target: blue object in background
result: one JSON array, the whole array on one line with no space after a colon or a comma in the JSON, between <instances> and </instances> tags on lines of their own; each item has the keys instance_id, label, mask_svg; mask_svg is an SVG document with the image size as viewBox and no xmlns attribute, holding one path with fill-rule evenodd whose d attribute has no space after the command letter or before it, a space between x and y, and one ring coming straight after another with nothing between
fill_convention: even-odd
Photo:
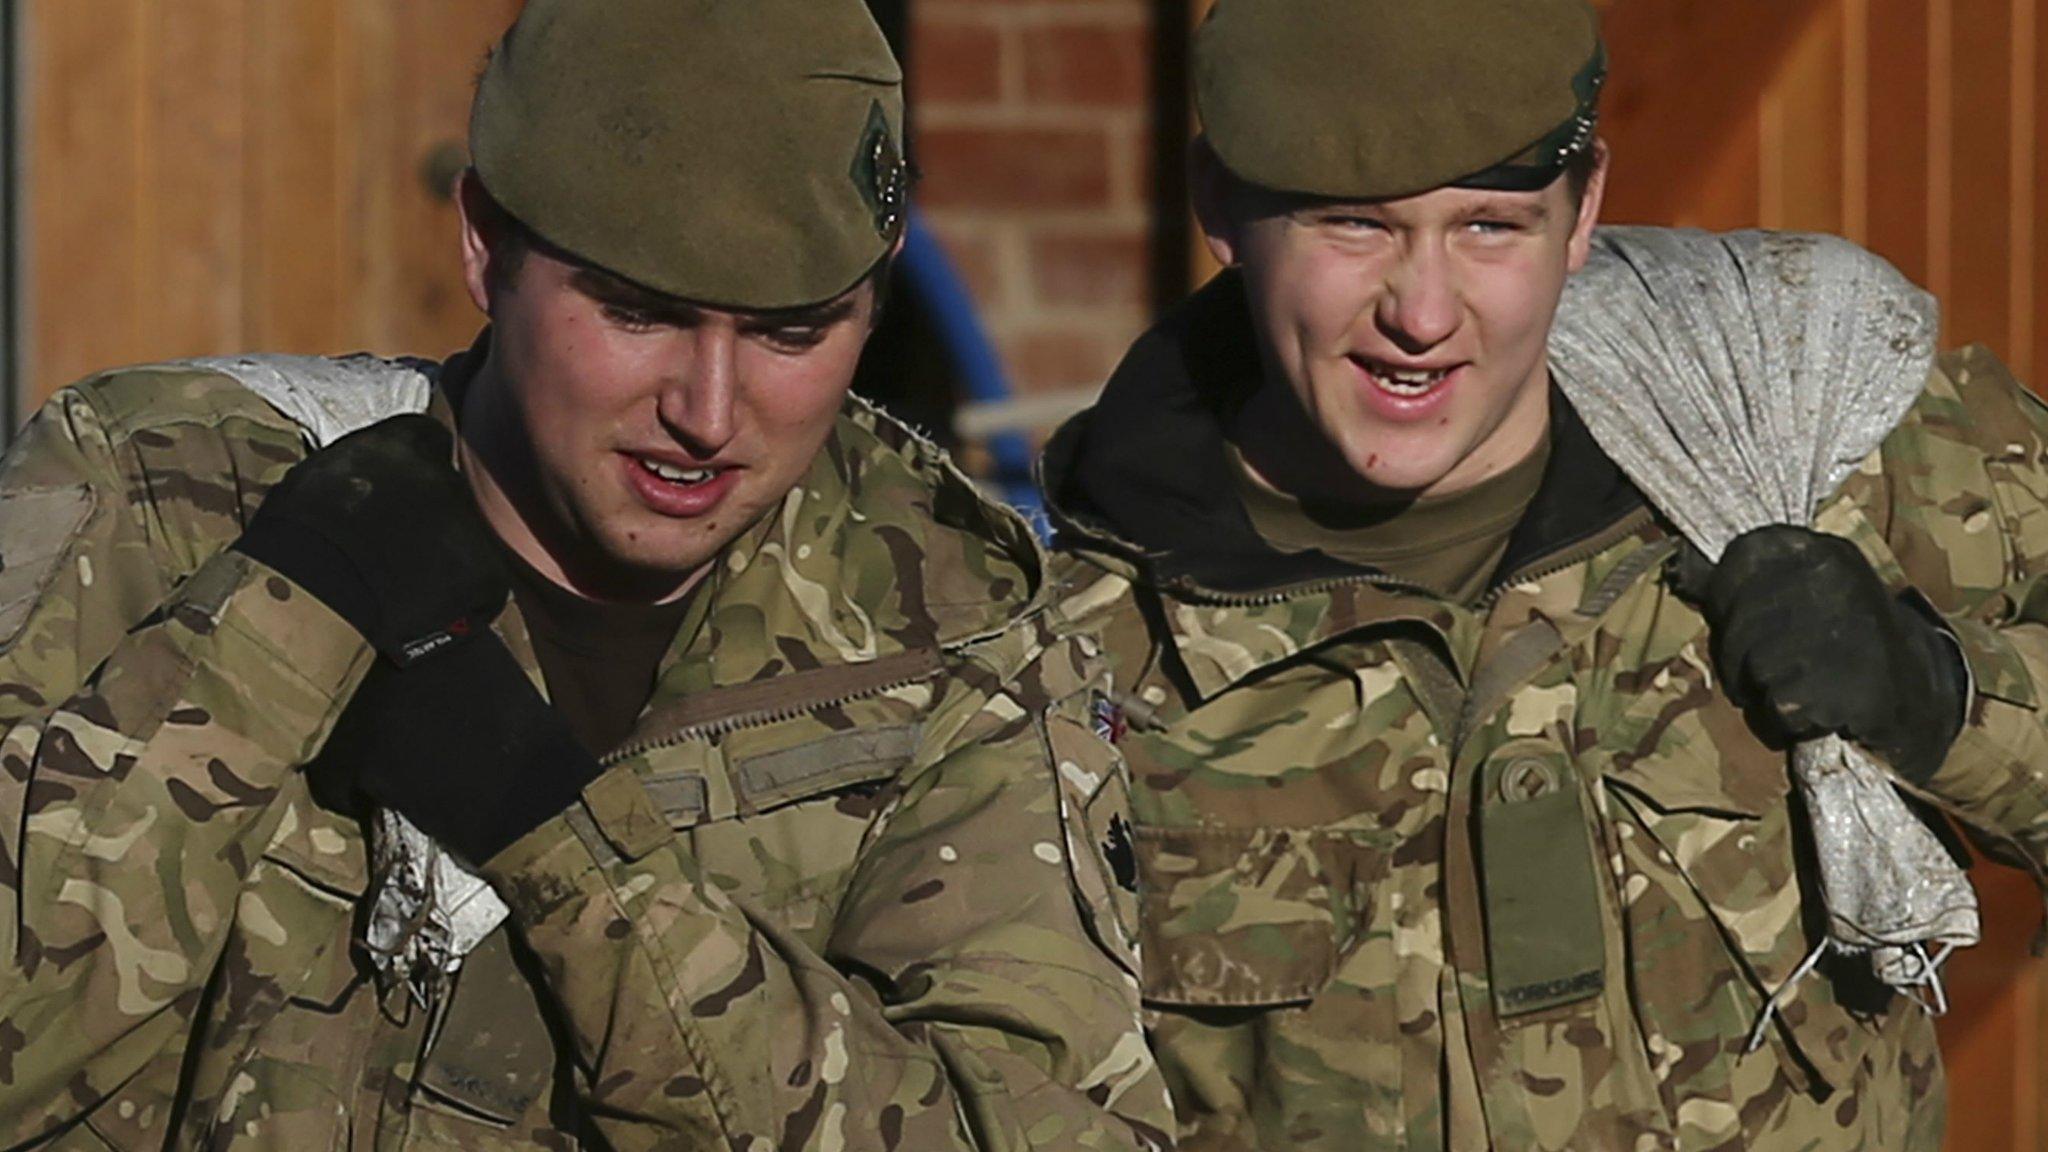
<instances>
[{"instance_id":1,"label":"blue object in background","mask_svg":"<svg viewBox=\"0 0 2048 1152\"><path fill-rule=\"evenodd\" d=\"M994 402L1009 399L1012 393L1000 358L978 316L970 293L941 244L913 209L900 261L918 304L922 307L944 345L945 355L969 401ZM995 463L994 483L1002 497L1025 513L1043 535L1045 528L1042 503L1032 476L1033 452L1028 438L1020 432L1006 432L993 435L986 444Z\"/></svg>"}]
</instances>

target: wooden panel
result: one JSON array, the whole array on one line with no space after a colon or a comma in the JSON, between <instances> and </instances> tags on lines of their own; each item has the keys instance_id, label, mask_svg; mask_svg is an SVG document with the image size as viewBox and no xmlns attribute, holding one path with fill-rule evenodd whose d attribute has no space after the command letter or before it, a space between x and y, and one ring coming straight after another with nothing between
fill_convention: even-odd
<instances>
[{"instance_id":1,"label":"wooden panel","mask_svg":"<svg viewBox=\"0 0 2048 1152\"><path fill-rule=\"evenodd\" d=\"M135 143L144 131L139 89L147 0L108 0L91 6L91 19L77 19L78 6L62 0L35 0L26 12L25 50L29 63L29 128L36 150L22 167L29 181L25 217L29 221L27 289L31 344L24 358L28 379L71 379L107 358L136 359L145 349L142 292L135 260L125 257L144 243L142 169Z\"/></svg>"},{"instance_id":2,"label":"wooden panel","mask_svg":"<svg viewBox=\"0 0 2048 1152\"><path fill-rule=\"evenodd\" d=\"M2016 870L1982 864L1971 875L1984 907L1985 941L1951 960L1946 974L1953 1010L1939 1024L1951 1093L1947 1147L1962 1152L2042 1149L2037 1101L2040 1072L2041 969L2029 956L2029 943L2040 921L2041 899L2031 879Z\"/></svg>"},{"instance_id":3,"label":"wooden panel","mask_svg":"<svg viewBox=\"0 0 2048 1152\"><path fill-rule=\"evenodd\" d=\"M244 325L241 177L245 160L243 111L246 103L247 30L243 0L172 0L147 5L149 51L143 92L146 124L136 143L145 197L139 206L138 278L150 291L140 303L143 353L152 358L192 355L225 348L237 339Z\"/></svg>"},{"instance_id":4,"label":"wooden panel","mask_svg":"<svg viewBox=\"0 0 2048 1152\"><path fill-rule=\"evenodd\" d=\"M1781 73L1785 58L1800 45L1800 32L1831 8L1820 0L1791 0L1785 3L1708 5L1692 0L1617 0L1602 7L1613 72L1603 102L1603 133L1614 153L1606 213L1610 221L1734 226L1757 223L1762 193L1759 111L1767 90Z\"/></svg>"},{"instance_id":5,"label":"wooden panel","mask_svg":"<svg viewBox=\"0 0 2048 1152\"><path fill-rule=\"evenodd\" d=\"M250 259L245 270L252 322L245 338L261 348L311 352L337 352L335 326L344 305L341 176L338 166L341 110L337 103L343 54L336 0L303 0L287 5L268 0L248 0L259 47L254 59L250 127Z\"/></svg>"},{"instance_id":6,"label":"wooden panel","mask_svg":"<svg viewBox=\"0 0 2048 1152\"><path fill-rule=\"evenodd\" d=\"M1853 66L1866 77L1868 117L1863 124L1850 126L1863 137L1862 149L1868 159L1865 243L1883 254L1916 282L1927 283L1930 272L1928 209L1930 166L1929 0L1867 0L1865 53Z\"/></svg>"},{"instance_id":7,"label":"wooden panel","mask_svg":"<svg viewBox=\"0 0 2048 1152\"><path fill-rule=\"evenodd\" d=\"M1796 35L1777 72L1764 87L1759 103L1760 190L1758 221L1768 228L1841 233L1846 228L1845 98L1845 13L1839 5L1822 6Z\"/></svg>"},{"instance_id":8,"label":"wooden panel","mask_svg":"<svg viewBox=\"0 0 2048 1152\"><path fill-rule=\"evenodd\" d=\"M421 176L433 147L462 141L477 64L520 7L519 0L292 0L98 0L91 4L29 0L28 271L30 330L24 357L31 402L89 371L122 363L241 350L331 352L364 349L438 356L467 342L481 321L461 290L454 210Z\"/></svg>"},{"instance_id":9,"label":"wooden panel","mask_svg":"<svg viewBox=\"0 0 2048 1152\"><path fill-rule=\"evenodd\" d=\"M393 262L384 324L395 346L439 356L470 340L480 319L463 288L456 260L458 221L452 201L428 186L427 168L437 149L462 150L474 80L481 70L490 46L518 14L521 0L474 0L461 4L396 4L395 9L397 48L394 133L388 143L391 159Z\"/></svg>"},{"instance_id":10,"label":"wooden panel","mask_svg":"<svg viewBox=\"0 0 2048 1152\"><path fill-rule=\"evenodd\" d=\"M2011 0L1945 0L1950 6L1952 59L1945 71L1950 90L1950 186L1945 236L1937 235L1937 246L1945 241L1949 249L1946 282L1937 288L1945 310L1945 337L1950 344L1981 342L2010 353L2012 134Z\"/></svg>"}]
</instances>

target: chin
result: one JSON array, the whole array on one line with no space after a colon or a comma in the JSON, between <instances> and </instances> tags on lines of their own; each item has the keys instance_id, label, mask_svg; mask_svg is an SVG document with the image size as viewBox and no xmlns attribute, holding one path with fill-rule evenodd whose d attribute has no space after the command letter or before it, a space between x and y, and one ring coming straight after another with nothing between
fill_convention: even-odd
<instances>
[{"instance_id":1,"label":"chin","mask_svg":"<svg viewBox=\"0 0 2048 1152\"><path fill-rule=\"evenodd\" d=\"M1439 460L1432 454L1404 453L1389 450L1384 443L1350 449L1345 454L1346 460L1357 474L1376 488L1390 492L1419 493L1442 481L1455 465L1455 460Z\"/></svg>"}]
</instances>

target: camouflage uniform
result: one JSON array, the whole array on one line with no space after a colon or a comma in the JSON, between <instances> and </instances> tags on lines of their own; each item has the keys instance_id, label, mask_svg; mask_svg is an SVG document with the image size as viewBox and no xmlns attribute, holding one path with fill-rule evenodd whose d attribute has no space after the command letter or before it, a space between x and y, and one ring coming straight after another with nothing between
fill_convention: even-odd
<instances>
[{"instance_id":1,"label":"camouflage uniform","mask_svg":"<svg viewBox=\"0 0 2048 1152\"><path fill-rule=\"evenodd\" d=\"M0 1144L46 1147L568 1148L590 1135L619 1148L1144 1148L1169 1126L1163 1088L1139 1030L1129 897L1099 848L1125 800L1110 752L1089 730L1089 662L1041 630L1039 555L1021 521L984 501L933 449L856 401L787 501L728 550L670 653L636 733L573 807L483 867L514 921L471 955L450 996L419 1005L370 979L354 933L369 874L361 821L315 800L301 767L319 748L371 659L363 642L325 606L227 546L272 484L305 452L300 428L225 377L187 370L115 372L64 391L41 412L0 471L0 640L0 762ZM530 671L533 652L514 608L498 629Z\"/></svg>"},{"instance_id":2,"label":"camouflage uniform","mask_svg":"<svg viewBox=\"0 0 2048 1152\"><path fill-rule=\"evenodd\" d=\"M1714 683L1701 615L1671 592L1664 564L1678 543L1638 497L1611 503L1540 491L1524 530L1547 508L1567 513L1471 608L1371 575L1332 576L1224 550L1222 527L1207 534L1211 572L1242 575L1204 582L1164 541L1159 525L1109 519L1079 477L1086 456L1137 460L1128 413L1201 410L1195 378L1255 370L1244 303L1224 279L1138 345L1099 409L1056 436L1046 458L1071 626L1105 646L1129 730L1120 745L1132 773L1150 1034L1174 1095L1184 1149L1937 1149L1943 1128L1944 1079L1929 1014L1873 986L1864 963L1830 963L1794 982L1821 931L1784 755L1762 743ZM1913 412L1825 510L1818 526L1856 542L1890 583L1917 585L1942 612L1965 652L1976 692L1964 734L1923 793L2001 860L2048 875L2048 743L2036 684L2048 667L2048 411L1981 348L1944 356ZM1167 467L1109 464L1129 488L1156 479L1162 507L1223 520L1198 449L1183 446ZM1510 935L1591 949L1598 979L1545 983L1542 958L1490 947ZM1748 1052L1769 993L1789 985L1785 1001ZM1582 878L1583 904L1559 895Z\"/></svg>"}]
</instances>

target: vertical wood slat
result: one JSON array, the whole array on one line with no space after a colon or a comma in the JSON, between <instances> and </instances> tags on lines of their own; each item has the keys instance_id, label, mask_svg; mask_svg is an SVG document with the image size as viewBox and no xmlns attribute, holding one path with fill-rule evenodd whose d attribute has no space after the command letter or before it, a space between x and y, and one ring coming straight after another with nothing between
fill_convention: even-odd
<instances>
[{"instance_id":1,"label":"vertical wood slat","mask_svg":"<svg viewBox=\"0 0 2048 1152\"><path fill-rule=\"evenodd\" d=\"M1861 130L1870 167L1866 243L1918 283L1930 284L1931 268L1929 216L1931 123L1930 86L1923 80L1930 72L1929 0L1869 0L1866 51L1851 67L1868 77L1868 118Z\"/></svg>"},{"instance_id":2,"label":"vertical wood slat","mask_svg":"<svg viewBox=\"0 0 2048 1152\"><path fill-rule=\"evenodd\" d=\"M337 168L341 47L336 42L337 0L303 0L286 6L270 0L248 0L250 17L259 31L251 83L251 257L246 270L252 322L244 338L260 349L309 353L340 351L334 318L341 310L344 261L339 234L341 174Z\"/></svg>"},{"instance_id":3,"label":"vertical wood slat","mask_svg":"<svg viewBox=\"0 0 2048 1152\"><path fill-rule=\"evenodd\" d=\"M459 220L453 203L427 184L426 163L437 149L466 147L465 131L475 79L499 33L518 15L521 0L478 0L463 5L395 3L394 130L385 145L390 148L394 236L411 242L394 244L389 325L396 346L437 355L452 351L473 336L481 320L462 283L458 256Z\"/></svg>"},{"instance_id":4,"label":"vertical wood slat","mask_svg":"<svg viewBox=\"0 0 2048 1152\"><path fill-rule=\"evenodd\" d=\"M2009 226L2012 237L2012 256L2009 262L2009 334L2006 352L2021 379L2034 380L2038 363L2036 355L2037 331L2036 310L2040 297L2036 282L2039 236L2036 197L2038 167L2038 70L2040 55L2040 29L2036 0L2011 0L2012 89L2010 134L2012 187L2009 196Z\"/></svg>"},{"instance_id":5,"label":"vertical wood slat","mask_svg":"<svg viewBox=\"0 0 2048 1152\"><path fill-rule=\"evenodd\" d=\"M2039 320L2038 307L2048 304L2048 238L2040 230L2048 220L2048 148L2038 144L2037 133L2048 126L2048 78L2042 77L2042 70L2048 67L2048 14L2038 0L2024 0L2033 28L2030 77L2032 103L2033 147L2029 196L2024 205L2016 206L2028 212L2036 227L2029 277L2034 306L2031 372L2024 378L2038 391L2048 395L2048 324ZM2048 1109L2048 1093L2044 1093L2043 1109Z\"/></svg>"},{"instance_id":6,"label":"vertical wood slat","mask_svg":"<svg viewBox=\"0 0 2048 1152\"><path fill-rule=\"evenodd\" d=\"M1949 1015L1938 1022L1950 1093L1946 1147L1957 1152L2037 1152L2041 1147L2033 1097L2038 1090L2040 1034L2032 1023L2040 1014L2041 968L2028 957L2029 944L2039 918L2040 898L2030 878L2015 870L1985 863L1972 870L1972 881L1983 905L1984 942L1950 960L1945 977L1953 1008Z\"/></svg>"},{"instance_id":7,"label":"vertical wood slat","mask_svg":"<svg viewBox=\"0 0 2048 1152\"><path fill-rule=\"evenodd\" d=\"M1954 0L1929 0L1926 36L1928 47L1926 82L1928 93L1928 146L1925 158L1928 168L1928 188L1925 210L1928 251L1926 287L1946 303L1954 272L1953 238L1949 230L1955 188L1953 136Z\"/></svg>"},{"instance_id":8,"label":"vertical wood slat","mask_svg":"<svg viewBox=\"0 0 2048 1152\"><path fill-rule=\"evenodd\" d=\"M1758 218L1765 227L1806 231L1840 232L1844 224L1844 16L1839 5L1830 4L1816 10L1812 19L1797 34L1795 43L1762 93L1759 110L1762 179Z\"/></svg>"},{"instance_id":9,"label":"vertical wood slat","mask_svg":"<svg viewBox=\"0 0 2048 1152\"><path fill-rule=\"evenodd\" d=\"M1868 245L1870 233L1870 101L1871 97L1870 52L1870 0L1843 0L1841 7L1842 42L1839 62L1841 113L1842 234L1853 241Z\"/></svg>"},{"instance_id":10,"label":"vertical wood slat","mask_svg":"<svg viewBox=\"0 0 2048 1152\"><path fill-rule=\"evenodd\" d=\"M133 255L139 245L139 118L137 62L142 51L144 0L111 0L95 6L91 21L78 20L66 0L33 0L25 16L30 135L36 152L25 164L30 346L24 354L24 371L42 393L83 373L107 356L133 352L143 347L139 279Z\"/></svg>"},{"instance_id":11,"label":"vertical wood slat","mask_svg":"<svg viewBox=\"0 0 2048 1152\"><path fill-rule=\"evenodd\" d=\"M165 0L151 6L149 34L151 66L145 87L144 150L146 173L141 181L154 214L146 218L139 252L149 260L143 280L151 294L144 319L147 352L153 359L197 355L235 346L244 331L242 280L243 226L240 187L245 158L243 132L249 48L240 0Z\"/></svg>"},{"instance_id":12,"label":"vertical wood slat","mask_svg":"<svg viewBox=\"0 0 2048 1152\"><path fill-rule=\"evenodd\" d=\"M28 329L22 359L32 402L89 371L125 363L236 350L445 352L468 340L480 321L461 288L453 206L427 189L421 167L433 145L461 141L477 62L521 7L520 0L463 0L423 5L400 0L161 0L28 0L29 155L25 156Z\"/></svg>"},{"instance_id":13,"label":"vertical wood slat","mask_svg":"<svg viewBox=\"0 0 2048 1152\"><path fill-rule=\"evenodd\" d=\"M2009 356L2012 241L2010 199L2012 184L2012 0L1949 0L1953 7L1953 65L1948 71L1954 94L1950 102L1953 179L1946 226L1953 256L1947 290L1942 297L1946 316L1945 333L1950 344L1983 342Z\"/></svg>"}]
</instances>

